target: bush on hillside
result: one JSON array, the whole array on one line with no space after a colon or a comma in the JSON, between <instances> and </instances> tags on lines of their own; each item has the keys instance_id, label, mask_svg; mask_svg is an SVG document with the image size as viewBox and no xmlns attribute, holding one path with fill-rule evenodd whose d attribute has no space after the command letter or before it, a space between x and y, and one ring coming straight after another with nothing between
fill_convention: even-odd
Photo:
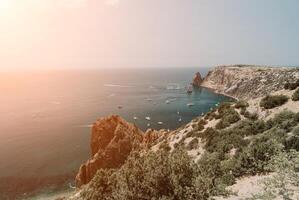
<instances>
[{"instance_id":1,"label":"bush on hillside","mask_svg":"<svg viewBox=\"0 0 299 200\"><path fill-rule=\"evenodd\" d=\"M262 107L266 109L270 109L280 106L284 104L288 101L288 97L284 95L269 95L265 97L261 100L260 105Z\"/></svg>"},{"instance_id":2,"label":"bush on hillside","mask_svg":"<svg viewBox=\"0 0 299 200\"><path fill-rule=\"evenodd\" d=\"M293 93L292 98L292 100L295 101L299 101L299 89L298 89Z\"/></svg>"},{"instance_id":3,"label":"bush on hillside","mask_svg":"<svg viewBox=\"0 0 299 200\"><path fill-rule=\"evenodd\" d=\"M137 152L133 152L132 154L121 168L115 171L103 170L99 170L91 182L89 187L84 188L80 195L86 200L102 199L107 200L136 199L159 199L163 200L180 199L192 200L203 199L208 199L213 194L219 194L216 188L219 187L212 183L217 179L214 176L214 169L206 172L199 169L199 165L196 165L187 154L186 152L180 149L170 153L164 151L150 152L142 156ZM219 167L219 165L214 166L214 162L208 160L209 166Z\"/></svg>"},{"instance_id":4,"label":"bush on hillside","mask_svg":"<svg viewBox=\"0 0 299 200\"><path fill-rule=\"evenodd\" d=\"M290 151L289 153L283 152L271 159L269 166L270 169L275 172L273 175L265 179L261 183L261 188L263 189L259 194L254 194L250 200L258 200L279 199L283 199L288 200L295 199L297 195L296 188L298 188L299 183L298 164L299 156L299 152L295 151Z\"/></svg>"},{"instance_id":5,"label":"bush on hillside","mask_svg":"<svg viewBox=\"0 0 299 200\"><path fill-rule=\"evenodd\" d=\"M256 113L250 113L249 111L245 111L244 116L246 118L254 121L258 119L258 114Z\"/></svg>"},{"instance_id":6,"label":"bush on hillside","mask_svg":"<svg viewBox=\"0 0 299 200\"><path fill-rule=\"evenodd\" d=\"M284 130L288 132L290 132L293 128L294 127L299 123L299 113L295 113L285 110L287 111L283 111L275 115L274 118L270 119L266 122L266 126L268 130L269 129L276 127Z\"/></svg>"},{"instance_id":7,"label":"bush on hillside","mask_svg":"<svg viewBox=\"0 0 299 200\"><path fill-rule=\"evenodd\" d=\"M241 107L240 114L243 115L246 113L246 107Z\"/></svg>"},{"instance_id":8,"label":"bush on hillside","mask_svg":"<svg viewBox=\"0 0 299 200\"><path fill-rule=\"evenodd\" d=\"M292 83L288 82L284 85L284 89L293 90L297 88L298 86L299 88L299 78L297 81Z\"/></svg>"},{"instance_id":9,"label":"bush on hillside","mask_svg":"<svg viewBox=\"0 0 299 200\"><path fill-rule=\"evenodd\" d=\"M287 150L293 149L299 151L299 124L295 127L294 127L292 131L290 136L285 140L285 144L284 144Z\"/></svg>"},{"instance_id":10,"label":"bush on hillside","mask_svg":"<svg viewBox=\"0 0 299 200\"><path fill-rule=\"evenodd\" d=\"M189 143L187 147L188 150L192 150L198 148L199 141L198 138L193 138Z\"/></svg>"},{"instance_id":11,"label":"bush on hillside","mask_svg":"<svg viewBox=\"0 0 299 200\"><path fill-rule=\"evenodd\" d=\"M238 165L235 169L233 173L237 176L240 176L246 174L250 175L254 175L258 173L268 172L267 166L269 162L273 156L278 154L282 149L282 145L268 135L261 135L263 136L257 138L253 140L251 144L238 153L236 157L238 161Z\"/></svg>"},{"instance_id":12,"label":"bush on hillside","mask_svg":"<svg viewBox=\"0 0 299 200\"><path fill-rule=\"evenodd\" d=\"M241 101L243 100L239 101L235 104L234 108L235 107L237 109L241 108L245 108L249 106L249 104L245 101Z\"/></svg>"}]
</instances>

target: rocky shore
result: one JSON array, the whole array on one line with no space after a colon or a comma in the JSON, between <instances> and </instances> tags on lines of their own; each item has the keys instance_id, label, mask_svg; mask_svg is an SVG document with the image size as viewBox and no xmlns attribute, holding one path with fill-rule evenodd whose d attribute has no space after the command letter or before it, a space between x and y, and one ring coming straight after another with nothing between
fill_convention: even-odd
<instances>
[{"instance_id":1,"label":"rocky shore","mask_svg":"<svg viewBox=\"0 0 299 200\"><path fill-rule=\"evenodd\" d=\"M268 67L262 66L240 65L233 65L229 66L219 66L208 72L207 76L203 80L200 86L208 88L214 90L215 92L230 96L238 99L242 99L247 100L259 97L264 96L273 92L283 89L285 83L290 82L296 81L299 77L299 68L281 67Z\"/></svg>"}]
</instances>

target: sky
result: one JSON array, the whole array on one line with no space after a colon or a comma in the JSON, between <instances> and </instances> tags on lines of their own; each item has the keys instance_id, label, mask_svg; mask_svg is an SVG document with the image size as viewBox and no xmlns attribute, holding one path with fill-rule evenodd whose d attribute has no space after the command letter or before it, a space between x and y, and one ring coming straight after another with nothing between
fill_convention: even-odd
<instances>
[{"instance_id":1,"label":"sky","mask_svg":"<svg viewBox=\"0 0 299 200\"><path fill-rule=\"evenodd\" d=\"M209 66L225 64L295 65L299 65L299 0L294 0L0 0L0 69L48 69L124 67L186 67Z\"/></svg>"}]
</instances>

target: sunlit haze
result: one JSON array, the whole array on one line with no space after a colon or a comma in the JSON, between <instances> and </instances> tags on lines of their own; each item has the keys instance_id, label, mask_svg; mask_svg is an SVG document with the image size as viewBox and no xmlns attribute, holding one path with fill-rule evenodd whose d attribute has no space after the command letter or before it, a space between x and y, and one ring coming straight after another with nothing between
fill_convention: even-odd
<instances>
[{"instance_id":1,"label":"sunlit haze","mask_svg":"<svg viewBox=\"0 0 299 200\"><path fill-rule=\"evenodd\" d=\"M166 67L209 66L219 64L232 64L236 63L278 65L297 65L299 61L299 1L295 0L241 0L109 0L0 0L0 69L46 69L124 67Z\"/></svg>"}]
</instances>

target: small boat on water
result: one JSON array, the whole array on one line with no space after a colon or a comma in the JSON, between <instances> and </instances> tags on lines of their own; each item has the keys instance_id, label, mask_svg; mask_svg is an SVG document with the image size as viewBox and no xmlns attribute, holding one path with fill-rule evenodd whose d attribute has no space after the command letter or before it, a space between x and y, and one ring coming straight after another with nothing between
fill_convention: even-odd
<instances>
[{"instance_id":1,"label":"small boat on water","mask_svg":"<svg viewBox=\"0 0 299 200\"><path fill-rule=\"evenodd\" d=\"M159 125L163 125L163 122L158 122Z\"/></svg>"},{"instance_id":2,"label":"small boat on water","mask_svg":"<svg viewBox=\"0 0 299 200\"><path fill-rule=\"evenodd\" d=\"M180 119L177 121L181 122L182 120L182 118L178 118Z\"/></svg>"},{"instance_id":3,"label":"small boat on water","mask_svg":"<svg viewBox=\"0 0 299 200\"><path fill-rule=\"evenodd\" d=\"M134 121L135 120L139 119L137 117L133 117Z\"/></svg>"},{"instance_id":4,"label":"small boat on water","mask_svg":"<svg viewBox=\"0 0 299 200\"><path fill-rule=\"evenodd\" d=\"M145 117L146 120L150 121L152 119L149 117Z\"/></svg>"},{"instance_id":5,"label":"small boat on water","mask_svg":"<svg viewBox=\"0 0 299 200\"><path fill-rule=\"evenodd\" d=\"M178 110L177 112L178 116L180 113Z\"/></svg>"},{"instance_id":6,"label":"small boat on water","mask_svg":"<svg viewBox=\"0 0 299 200\"><path fill-rule=\"evenodd\" d=\"M192 103L188 103L187 106L190 107L194 106L194 104Z\"/></svg>"},{"instance_id":7,"label":"small boat on water","mask_svg":"<svg viewBox=\"0 0 299 200\"><path fill-rule=\"evenodd\" d=\"M148 122L147 127L150 127L152 125L149 123Z\"/></svg>"},{"instance_id":8,"label":"small boat on water","mask_svg":"<svg viewBox=\"0 0 299 200\"><path fill-rule=\"evenodd\" d=\"M171 104L169 103L173 102L177 100L177 98L170 98L172 99L168 99L164 102L167 104Z\"/></svg>"}]
</instances>

